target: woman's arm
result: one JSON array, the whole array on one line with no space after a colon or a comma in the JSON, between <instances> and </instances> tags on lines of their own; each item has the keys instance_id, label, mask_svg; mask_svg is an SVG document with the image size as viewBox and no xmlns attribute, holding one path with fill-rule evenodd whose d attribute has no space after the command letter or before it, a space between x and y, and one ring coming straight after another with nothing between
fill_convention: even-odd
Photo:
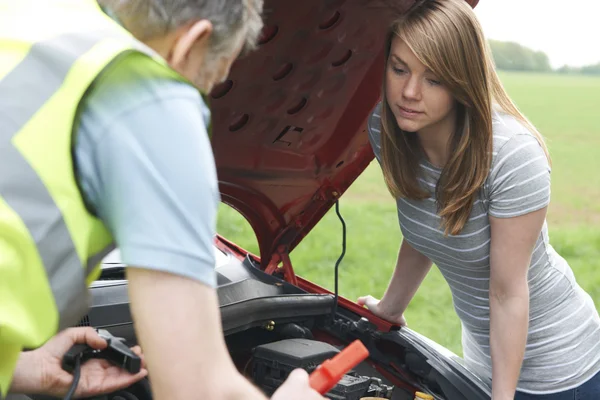
<instances>
[{"instance_id":1,"label":"woman's arm","mask_svg":"<svg viewBox=\"0 0 600 400\"><path fill-rule=\"evenodd\" d=\"M395 269L387 289L382 299L378 301L369 296L359 298L358 304L366 305L374 314L382 318L401 325L405 325L403 314L420 285L430 269L432 264L431 260L416 250L405 240L403 239L399 252Z\"/></svg>"},{"instance_id":2,"label":"woman's arm","mask_svg":"<svg viewBox=\"0 0 600 400\"><path fill-rule=\"evenodd\" d=\"M399 252L395 269L387 289L381 300L381 308L393 315L400 316L405 310L432 266L431 260L416 250L405 240L403 239Z\"/></svg>"},{"instance_id":3,"label":"woman's arm","mask_svg":"<svg viewBox=\"0 0 600 400\"><path fill-rule=\"evenodd\" d=\"M527 274L535 244L539 237L545 219L547 207L522 216L510 218L497 218L490 216L491 239L490 266L490 340L492 364L493 400L513 399L518 382L527 339L529 314L529 291Z\"/></svg>"},{"instance_id":4,"label":"woman's arm","mask_svg":"<svg viewBox=\"0 0 600 400\"><path fill-rule=\"evenodd\" d=\"M490 245L490 288L489 292L490 318L490 345L492 368L493 399L513 399L518 383L527 341L529 314L529 301L528 270L531 263L533 250L541 233L550 199L550 166L542 147L533 135L520 133L515 135L499 149L489 175L489 215L491 240Z\"/></svg>"}]
</instances>

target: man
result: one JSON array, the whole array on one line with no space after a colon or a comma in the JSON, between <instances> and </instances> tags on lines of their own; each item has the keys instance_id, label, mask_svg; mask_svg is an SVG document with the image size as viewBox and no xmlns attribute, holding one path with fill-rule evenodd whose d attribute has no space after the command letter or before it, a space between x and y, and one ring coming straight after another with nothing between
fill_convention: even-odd
<instances>
[{"instance_id":1,"label":"man","mask_svg":"<svg viewBox=\"0 0 600 400\"><path fill-rule=\"evenodd\" d=\"M87 310L87 284L99 274L97 263L116 242L127 267L131 310L156 399L265 399L235 368L224 342L216 293L212 242L219 196L214 163L207 131L209 113L197 89L206 94L227 76L234 58L254 46L261 28L262 0L101 0L106 15L94 0L0 0L0 166L3 172L0 182L0 391L42 392L62 397L70 384L56 362L70 344L84 342L100 349L104 344L91 330L68 329L47 342L58 331L73 325ZM118 376L118 384L93 386L95 372L106 381L110 376L109 369L82 368L80 395L91 395L124 386L146 375L144 370L136 377ZM295 371L272 399L323 399L309 387L306 372Z\"/></svg>"}]
</instances>

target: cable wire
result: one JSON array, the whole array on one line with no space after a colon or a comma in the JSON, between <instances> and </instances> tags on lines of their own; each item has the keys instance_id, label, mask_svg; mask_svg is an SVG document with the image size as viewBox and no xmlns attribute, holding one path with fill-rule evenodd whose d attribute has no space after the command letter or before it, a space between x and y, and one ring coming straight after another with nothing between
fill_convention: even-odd
<instances>
[{"instance_id":1,"label":"cable wire","mask_svg":"<svg viewBox=\"0 0 600 400\"><path fill-rule=\"evenodd\" d=\"M339 292L339 266L346 253L346 225L344 220L340 212L339 204L339 200L336 200L335 207L337 216L341 222L342 226L342 252L335 265L335 300L334 305L332 311L332 319L334 319L337 312Z\"/></svg>"},{"instance_id":2,"label":"cable wire","mask_svg":"<svg viewBox=\"0 0 600 400\"><path fill-rule=\"evenodd\" d=\"M81 370L80 372L81 366L81 355L78 355L75 360L75 365L73 373L73 382L71 386L69 391L65 397L64 400L71 400L73 397L79 382L80 376Z\"/></svg>"}]
</instances>

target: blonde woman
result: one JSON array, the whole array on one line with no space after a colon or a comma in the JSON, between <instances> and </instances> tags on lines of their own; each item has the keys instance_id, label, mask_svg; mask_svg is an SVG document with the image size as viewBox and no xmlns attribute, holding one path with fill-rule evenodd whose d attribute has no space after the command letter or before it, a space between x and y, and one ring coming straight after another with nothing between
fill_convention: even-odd
<instances>
[{"instance_id":1,"label":"blonde woman","mask_svg":"<svg viewBox=\"0 0 600 400\"><path fill-rule=\"evenodd\" d=\"M568 263L550 246L545 217L550 198L550 159L542 137L535 128L517 109L504 90L497 76L480 26L470 6L463 0L431 0L420 3L393 23L387 38L382 102L374 110L369 121L370 140L390 192L397 201L399 221L403 237L395 270L388 287L380 301L370 296L361 297L358 302L385 319L404 325L403 313L433 263L437 265L451 288L454 308L461 321L463 353L467 364L492 380L493 399L600 399L600 320L592 299L578 284Z\"/></svg>"}]
</instances>

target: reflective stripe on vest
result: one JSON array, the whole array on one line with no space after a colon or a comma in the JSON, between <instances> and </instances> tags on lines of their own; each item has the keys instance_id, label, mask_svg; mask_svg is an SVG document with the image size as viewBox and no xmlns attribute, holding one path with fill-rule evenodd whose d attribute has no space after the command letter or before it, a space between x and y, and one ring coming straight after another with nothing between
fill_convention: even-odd
<instances>
[{"instance_id":1,"label":"reflective stripe on vest","mask_svg":"<svg viewBox=\"0 0 600 400\"><path fill-rule=\"evenodd\" d=\"M61 86L70 69L80 56L84 54L100 41L107 37L104 33L79 33L65 35L34 44L24 59L0 81L0 156L2 164L10 166L10 170L0 174L0 195L20 217L34 240L44 265L58 310L67 312L60 315L59 330L74 323L87 309L87 289L85 283L86 277L109 250L84 261L88 268L83 269L69 231L61 213L41 179L16 147L11 143L13 138ZM70 55L56 64L56 58L50 55L58 49ZM47 65L49 59L54 61L54 69L50 72ZM15 93L19 94L19 100L9 97Z\"/></svg>"}]
</instances>

